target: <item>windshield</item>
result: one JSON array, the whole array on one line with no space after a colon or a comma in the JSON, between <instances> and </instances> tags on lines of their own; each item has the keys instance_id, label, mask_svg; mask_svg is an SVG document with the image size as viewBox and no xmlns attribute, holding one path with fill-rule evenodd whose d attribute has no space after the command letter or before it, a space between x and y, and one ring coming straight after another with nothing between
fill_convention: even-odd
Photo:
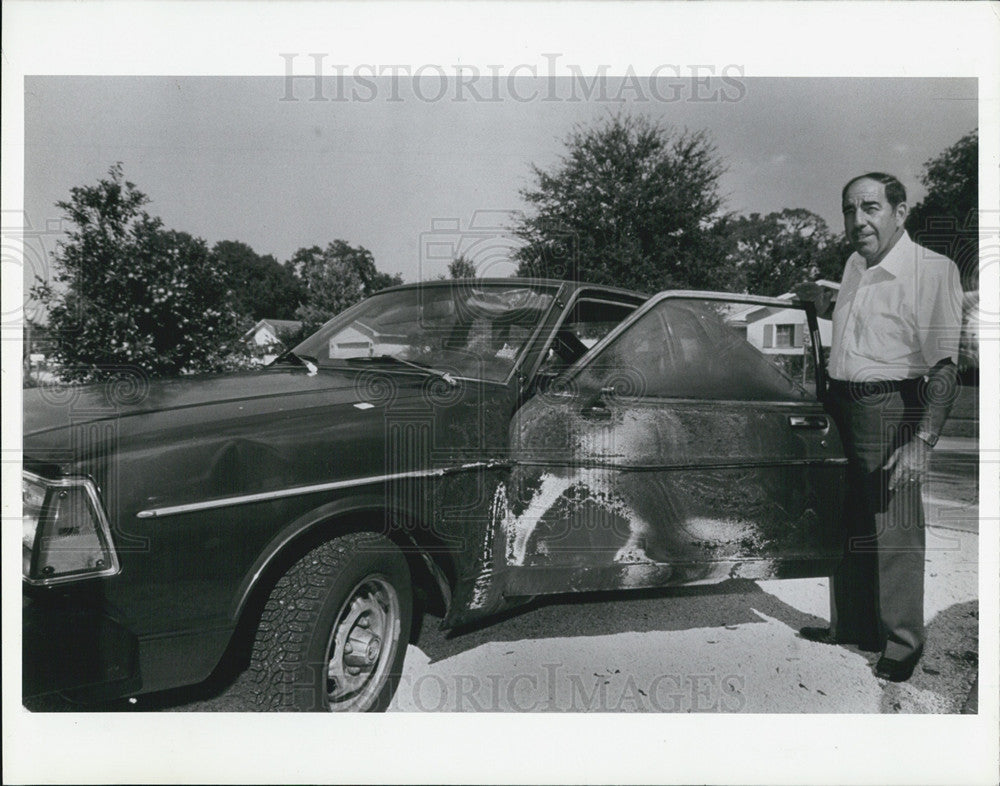
<instances>
[{"instance_id":1,"label":"windshield","mask_svg":"<svg viewBox=\"0 0 1000 786\"><path fill-rule=\"evenodd\" d=\"M426 366L451 375L499 381L506 380L520 354L550 308L557 287L520 283L457 282L391 291L376 295L349 309L327 323L317 332L293 349L294 353L324 367L369 358L374 360L386 356Z\"/></svg>"}]
</instances>

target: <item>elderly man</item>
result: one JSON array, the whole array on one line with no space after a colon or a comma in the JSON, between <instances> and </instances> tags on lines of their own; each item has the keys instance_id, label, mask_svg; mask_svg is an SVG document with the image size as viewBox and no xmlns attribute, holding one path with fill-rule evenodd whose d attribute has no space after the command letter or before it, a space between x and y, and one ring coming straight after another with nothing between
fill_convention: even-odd
<instances>
[{"instance_id":1,"label":"elderly man","mask_svg":"<svg viewBox=\"0 0 1000 786\"><path fill-rule=\"evenodd\" d=\"M876 676L893 681L907 681L922 653L925 638L923 610L925 535L920 483L927 477L929 458L957 392L957 360L961 323L961 291L958 270L951 260L914 243L903 228L907 212L905 188L894 176L870 172L848 182L841 193L845 230L856 251L847 261L833 316L833 333L829 370L830 384L827 406L839 429L849 461L843 560L831 580L831 627L801 629L803 638L831 644L854 644L865 650L883 652L875 668ZM807 283L796 290L800 298L814 300L819 316L829 316L830 293Z\"/></svg>"}]
</instances>

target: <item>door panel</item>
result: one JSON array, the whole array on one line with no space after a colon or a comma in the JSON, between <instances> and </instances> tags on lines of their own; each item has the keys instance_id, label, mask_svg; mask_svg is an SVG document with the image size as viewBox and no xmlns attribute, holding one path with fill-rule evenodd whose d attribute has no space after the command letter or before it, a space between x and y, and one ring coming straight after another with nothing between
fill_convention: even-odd
<instances>
[{"instance_id":1,"label":"door panel","mask_svg":"<svg viewBox=\"0 0 1000 786\"><path fill-rule=\"evenodd\" d=\"M731 576L759 577L826 573L840 554L837 531L845 461L837 431L816 397L823 378L815 369L816 345L800 347L804 360L781 347L774 358L742 336L764 335L755 322L804 318L785 302L757 299L753 303L666 295L655 298L591 352L577 371L525 405L512 424L515 465L507 494L503 528L511 591L535 593L719 580ZM782 329L781 334L794 337L794 329Z\"/></svg>"}]
</instances>

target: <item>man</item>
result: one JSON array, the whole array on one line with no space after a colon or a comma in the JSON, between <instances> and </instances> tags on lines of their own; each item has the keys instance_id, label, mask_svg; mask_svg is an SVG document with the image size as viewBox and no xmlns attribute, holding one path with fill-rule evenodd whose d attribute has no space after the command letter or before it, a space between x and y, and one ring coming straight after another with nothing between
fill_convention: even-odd
<instances>
[{"instance_id":1,"label":"man","mask_svg":"<svg viewBox=\"0 0 1000 786\"><path fill-rule=\"evenodd\" d=\"M883 652L875 668L876 676L893 681L909 680L924 646L923 604L925 540L921 485L927 475L930 455L957 393L957 361L961 324L961 292L958 270L952 261L914 243L903 228L907 212L905 188L894 176L870 172L848 182L841 193L845 231L856 252L847 260L833 316L833 328L827 406L839 429L849 461L843 560L831 580L831 627L801 629L803 638L831 644L854 644L865 650ZM818 315L829 316L831 294L815 284L804 284L795 291L800 298L815 301Z\"/></svg>"}]
</instances>

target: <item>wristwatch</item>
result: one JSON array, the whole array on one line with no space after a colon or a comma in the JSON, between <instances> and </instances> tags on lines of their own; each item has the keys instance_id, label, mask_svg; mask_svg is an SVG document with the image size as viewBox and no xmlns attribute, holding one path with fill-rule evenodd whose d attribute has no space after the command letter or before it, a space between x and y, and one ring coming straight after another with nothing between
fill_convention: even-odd
<instances>
[{"instance_id":1,"label":"wristwatch","mask_svg":"<svg viewBox=\"0 0 1000 786\"><path fill-rule=\"evenodd\" d=\"M932 433L922 428L921 428L916 431L915 436L920 439L928 445L928 447L933 448L936 444L938 440L938 435Z\"/></svg>"}]
</instances>

